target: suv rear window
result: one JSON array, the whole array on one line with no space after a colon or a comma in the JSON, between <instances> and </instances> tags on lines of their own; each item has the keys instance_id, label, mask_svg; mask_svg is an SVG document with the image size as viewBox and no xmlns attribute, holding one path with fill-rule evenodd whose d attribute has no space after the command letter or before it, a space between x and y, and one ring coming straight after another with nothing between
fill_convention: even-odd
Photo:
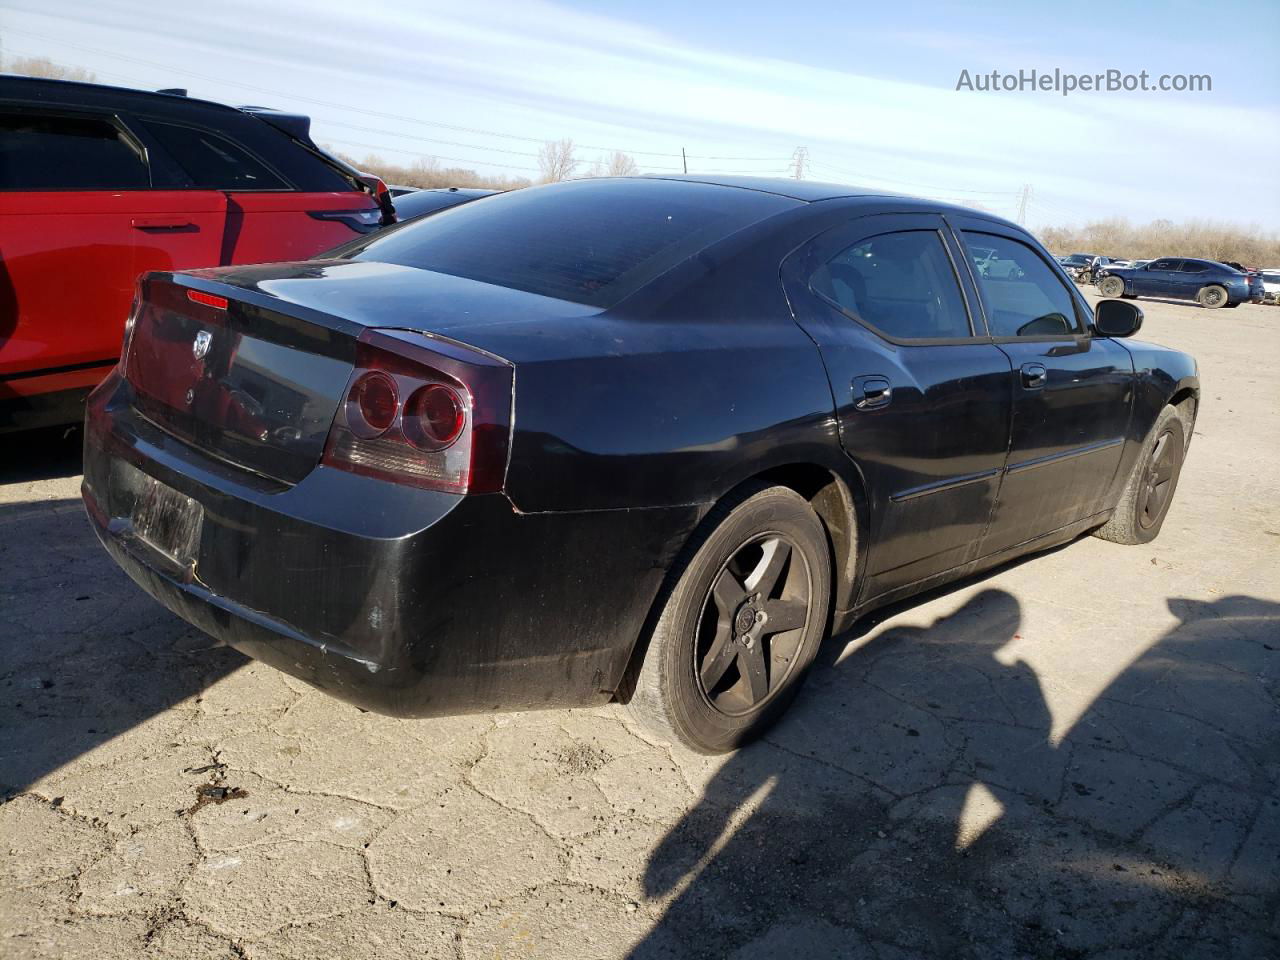
<instances>
[{"instance_id":1,"label":"suv rear window","mask_svg":"<svg viewBox=\"0 0 1280 960\"><path fill-rule=\"evenodd\" d=\"M767 193L691 182L635 179L579 181L550 188L528 188L457 206L376 237L350 255L355 259L385 262L414 267L599 307L609 307L699 250L742 228L795 205L798 201Z\"/></svg>"},{"instance_id":2,"label":"suv rear window","mask_svg":"<svg viewBox=\"0 0 1280 960\"><path fill-rule=\"evenodd\" d=\"M152 134L191 178L192 184L195 188L226 190L275 190L288 189L288 185L276 174L240 147L225 138L198 128L147 120L145 124Z\"/></svg>"},{"instance_id":3,"label":"suv rear window","mask_svg":"<svg viewBox=\"0 0 1280 960\"><path fill-rule=\"evenodd\" d=\"M140 153L119 129L105 119L19 113L0 114L0 190L88 190L147 189L151 186L148 166Z\"/></svg>"}]
</instances>

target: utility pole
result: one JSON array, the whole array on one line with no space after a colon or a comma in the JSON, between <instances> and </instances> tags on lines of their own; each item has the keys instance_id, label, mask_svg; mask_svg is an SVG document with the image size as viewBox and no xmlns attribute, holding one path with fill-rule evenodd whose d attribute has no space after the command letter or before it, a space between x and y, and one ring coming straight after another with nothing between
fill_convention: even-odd
<instances>
[{"instance_id":1,"label":"utility pole","mask_svg":"<svg viewBox=\"0 0 1280 960\"><path fill-rule=\"evenodd\" d=\"M1032 190L1031 184L1024 184L1021 191L1018 207L1017 218L1018 225L1025 225L1026 209Z\"/></svg>"},{"instance_id":2,"label":"utility pole","mask_svg":"<svg viewBox=\"0 0 1280 960\"><path fill-rule=\"evenodd\" d=\"M808 162L808 154L807 147L800 146L794 151L790 166L792 167L794 178L798 180L804 179L805 169Z\"/></svg>"},{"instance_id":3,"label":"utility pole","mask_svg":"<svg viewBox=\"0 0 1280 960\"><path fill-rule=\"evenodd\" d=\"M688 175L687 158L685 149L682 145L682 160L683 170L684 174Z\"/></svg>"}]
</instances>

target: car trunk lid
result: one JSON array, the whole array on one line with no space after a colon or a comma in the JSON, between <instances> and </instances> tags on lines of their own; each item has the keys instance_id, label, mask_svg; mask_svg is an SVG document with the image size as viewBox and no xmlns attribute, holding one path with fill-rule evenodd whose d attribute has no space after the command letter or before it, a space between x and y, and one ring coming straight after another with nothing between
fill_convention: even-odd
<instances>
[{"instance_id":1,"label":"car trunk lid","mask_svg":"<svg viewBox=\"0 0 1280 960\"><path fill-rule=\"evenodd\" d=\"M308 261L292 263L153 274L144 277L123 366L138 412L160 428L212 456L286 484L299 483L320 461L328 434L356 363L358 338L368 328L416 331L453 340L516 361L507 352L515 347L532 360L573 333L551 319L598 314L594 308L413 268L366 262Z\"/></svg>"},{"instance_id":2,"label":"car trunk lid","mask_svg":"<svg viewBox=\"0 0 1280 960\"><path fill-rule=\"evenodd\" d=\"M235 291L208 284L191 287L183 279L154 275L144 280L124 362L124 374L134 388L136 410L159 427L209 454L284 483L298 483L316 464L355 360L356 331L336 318L299 317L234 297Z\"/></svg>"}]
</instances>

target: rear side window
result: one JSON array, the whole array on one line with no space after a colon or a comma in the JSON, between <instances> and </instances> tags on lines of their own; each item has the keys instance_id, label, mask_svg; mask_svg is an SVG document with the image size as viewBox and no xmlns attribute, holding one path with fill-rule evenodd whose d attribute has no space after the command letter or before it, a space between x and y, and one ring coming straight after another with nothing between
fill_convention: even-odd
<instances>
[{"instance_id":1,"label":"rear side window","mask_svg":"<svg viewBox=\"0 0 1280 960\"><path fill-rule=\"evenodd\" d=\"M276 174L240 147L225 138L202 129L148 120L144 122L152 134L188 175L196 188L226 190L274 190L287 189L288 185Z\"/></svg>"},{"instance_id":2,"label":"rear side window","mask_svg":"<svg viewBox=\"0 0 1280 960\"><path fill-rule=\"evenodd\" d=\"M442 211L374 238L350 256L356 259L400 264L599 307L610 307L681 261L743 227L796 205L799 201L760 192L688 182L635 179L578 181L553 187L521 189Z\"/></svg>"},{"instance_id":3,"label":"rear side window","mask_svg":"<svg viewBox=\"0 0 1280 960\"><path fill-rule=\"evenodd\" d=\"M1002 266L998 271L991 269L990 259L983 264L975 263L974 270L988 307L988 323L992 337L1065 336L1081 332L1073 298L1058 276L1032 248L1016 240L996 235L964 231L965 240L971 251L977 247L991 247Z\"/></svg>"},{"instance_id":4,"label":"rear side window","mask_svg":"<svg viewBox=\"0 0 1280 960\"><path fill-rule=\"evenodd\" d=\"M118 128L105 119L17 113L0 114L0 190L83 190L144 189L151 187L149 171L142 154Z\"/></svg>"},{"instance_id":5,"label":"rear side window","mask_svg":"<svg viewBox=\"0 0 1280 960\"><path fill-rule=\"evenodd\" d=\"M1183 260L1181 266L1181 272L1192 273L1200 273L1204 272L1208 269L1208 265L1201 262L1189 260Z\"/></svg>"},{"instance_id":6,"label":"rear side window","mask_svg":"<svg viewBox=\"0 0 1280 960\"><path fill-rule=\"evenodd\" d=\"M811 288L867 324L895 339L966 338L972 333L956 275L938 232L923 230L891 233L863 239L842 251L816 271L810 281Z\"/></svg>"}]
</instances>

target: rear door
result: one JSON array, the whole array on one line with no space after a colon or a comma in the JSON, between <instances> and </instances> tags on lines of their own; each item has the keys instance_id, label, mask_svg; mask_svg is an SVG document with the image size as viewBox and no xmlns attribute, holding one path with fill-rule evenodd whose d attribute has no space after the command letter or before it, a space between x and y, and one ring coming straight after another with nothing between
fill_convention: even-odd
<instances>
[{"instance_id":1,"label":"rear door","mask_svg":"<svg viewBox=\"0 0 1280 960\"><path fill-rule=\"evenodd\" d=\"M227 219L219 261L229 265L306 259L379 227L382 213L369 195L356 190L302 190L278 165L231 136L194 122L148 117L141 121L147 132L187 175L195 188L221 190L227 198ZM236 117L237 122L263 126L255 146L271 142L276 151L287 150L301 155L304 150L256 119ZM321 163L308 155L289 158L296 164L309 161L312 167ZM326 184L342 186L341 178L334 174L322 178Z\"/></svg>"},{"instance_id":2,"label":"rear door","mask_svg":"<svg viewBox=\"0 0 1280 960\"><path fill-rule=\"evenodd\" d=\"M1007 356L1014 372L1014 403L1007 465L982 551L988 556L1090 516L1102 509L1123 452L1132 399L1132 361L1127 349L1109 339L1091 337L1085 305L1040 250L1010 227L975 218L950 218L968 247L995 247L1000 258L1017 262L1019 270L1005 279L976 276L987 325L995 346Z\"/></svg>"},{"instance_id":3,"label":"rear door","mask_svg":"<svg viewBox=\"0 0 1280 960\"><path fill-rule=\"evenodd\" d=\"M0 378L4 378L5 393L29 396L96 383L116 360L136 278L140 271L217 263L226 198L213 191L152 190L154 175L147 149L117 117L101 113L52 111L15 106L0 108Z\"/></svg>"},{"instance_id":4,"label":"rear door","mask_svg":"<svg viewBox=\"0 0 1280 960\"><path fill-rule=\"evenodd\" d=\"M870 501L870 548L861 599L865 600L974 561L993 505L1006 453L1011 413L1011 369L1008 357L988 340L976 314L973 287L956 272L958 252L937 215L867 215L820 236L786 260L782 276L797 320L821 348L835 398L842 445L864 475Z\"/></svg>"}]
</instances>

